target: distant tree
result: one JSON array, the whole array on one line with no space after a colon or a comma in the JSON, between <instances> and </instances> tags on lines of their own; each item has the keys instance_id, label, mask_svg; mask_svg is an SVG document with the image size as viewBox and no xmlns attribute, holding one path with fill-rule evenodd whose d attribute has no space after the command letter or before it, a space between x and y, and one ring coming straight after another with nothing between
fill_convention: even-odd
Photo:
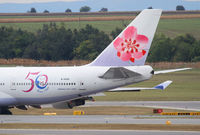
<instances>
[{"instance_id":1,"label":"distant tree","mask_svg":"<svg viewBox=\"0 0 200 135\"><path fill-rule=\"evenodd\" d=\"M94 58L91 58L91 56L98 55L98 53L97 55L94 47L92 41L88 40L84 40L86 41L81 42L78 48L75 49L75 53L77 56L77 58L82 58L80 59L88 60L88 59L92 60Z\"/></svg>"},{"instance_id":2,"label":"distant tree","mask_svg":"<svg viewBox=\"0 0 200 135\"><path fill-rule=\"evenodd\" d=\"M107 8L103 8L98 12L107 12L109 10Z\"/></svg>"},{"instance_id":3,"label":"distant tree","mask_svg":"<svg viewBox=\"0 0 200 135\"><path fill-rule=\"evenodd\" d=\"M80 8L80 12L90 12L91 8L88 6L84 6Z\"/></svg>"},{"instance_id":4,"label":"distant tree","mask_svg":"<svg viewBox=\"0 0 200 135\"><path fill-rule=\"evenodd\" d=\"M110 33L110 34L114 40L122 31L122 29L117 27L117 28Z\"/></svg>"},{"instance_id":5,"label":"distant tree","mask_svg":"<svg viewBox=\"0 0 200 135\"><path fill-rule=\"evenodd\" d=\"M192 60L192 62L200 62L200 56L195 56Z\"/></svg>"},{"instance_id":6,"label":"distant tree","mask_svg":"<svg viewBox=\"0 0 200 135\"><path fill-rule=\"evenodd\" d=\"M183 5L177 5L176 7L176 11L184 11L185 9Z\"/></svg>"},{"instance_id":7,"label":"distant tree","mask_svg":"<svg viewBox=\"0 0 200 135\"><path fill-rule=\"evenodd\" d=\"M103 32L98 30L99 29L94 28L90 25L86 25L86 27L81 29L79 30L81 31L74 31L75 36L76 34L75 41L76 39L76 44L78 45L74 51L75 60L76 59L92 60L94 59L105 49L107 45L111 42L108 35Z\"/></svg>"},{"instance_id":8,"label":"distant tree","mask_svg":"<svg viewBox=\"0 0 200 135\"><path fill-rule=\"evenodd\" d=\"M173 61L178 61L178 62L180 61L191 62L194 57L195 52L194 48L197 49L196 46L196 40L192 35L188 34L184 35L182 35L177 37L173 39L172 45L173 45L175 49L174 58L173 56Z\"/></svg>"},{"instance_id":9,"label":"distant tree","mask_svg":"<svg viewBox=\"0 0 200 135\"><path fill-rule=\"evenodd\" d=\"M153 9L153 7L151 6L149 7L147 8L149 9Z\"/></svg>"},{"instance_id":10,"label":"distant tree","mask_svg":"<svg viewBox=\"0 0 200 135\"><path fill-rule=\"evenodd\" d=\"M63 27L60 27L56 26L56 23L51 23L48 25L49 24L44 24L42 28L37 32L36 39L35 39L33 44L29 45L26 49L24 53L24 58L38 59L51 60L55 61L60 60L71 60L72 58L73 47L75 47L71 45L75 44L74 41L74 36L71 30L69 28L68 30Z\"/></svg>"},{"instance_id":11,"label":"distant tree","mask_svg":"<svg viewBox=\"0 0 200 135\"><path fill-rule=\"evenodd\" d=\"M200 41L196 40L192 35L188 34L184 35L178 36L173 39L170 38L163 35L156 35L152 44L152 46L148 57L147 58L148 62L159 62L164 61L183 62L195 62L200 61Z\"/></svg>"},{"instance_id":12,"label":"distant tree","mask_svg":"<svg viewBox=\"0 0 200 135\"><path fill-rule=\"evenodd\" d=\"M0 30L0 58L12 59L13 58L20 58L22 57L24 52L28 45L32 44L32 43L34 40L34 34L24 31L20 29L13 29L12 27L8 28L4 27L1 27Z\"/></svg>"},{"instance_id":13,"label":"distant tree","mask_svg":"<svg viewBox=\"0 0 200 135\"><path fill-rule=\"evenodd\" d=\"M43 14L44 13L49 13L49 11L48 10L44 10Z\"/></svg>"},{"instance_id":14,"label":"distant tree","mask_svg":"<svg viewBox=\"0 0 200 135\"><path fill-rule=\"evenodd\" d=\"M200 39L198 42L196 39L196 43L195 41L193 49L192 52L192 62L200 62Z\"/></svg>"},{"instance_id":15,"label":"distant tree","mask_svg":"<svg viewBox=\"0 0 200 135\"><path fill-rule=\"evenodd\" d=\"M36 13L37 12L35 8L31 8L30 13Z\"/></svg>"},{"instance_id":16,"label":"distant tree","mask_svg":"<svg viewBox=\"0 0 200 135\"><path fill-rule=\"evenodd\" d=\"M152 44L151 50L148 52L150 52L148 58L147 56L147 61L150 62L155 62L166 61L170 61L174 55L173 52L173 47L171 42L172 42L170 38L169 38L164 35L156 35Z\"/></svg>"},{"instance_id":17,"label":"distant tree","mask_svg":"<svg viewBox=\"0 0 200 135\"><path fill-rule=\"evenodd\" d=\"M72 10L68 8L68 9L65 10L66 13L72 12Z\"/></svg>"}]
</instances>

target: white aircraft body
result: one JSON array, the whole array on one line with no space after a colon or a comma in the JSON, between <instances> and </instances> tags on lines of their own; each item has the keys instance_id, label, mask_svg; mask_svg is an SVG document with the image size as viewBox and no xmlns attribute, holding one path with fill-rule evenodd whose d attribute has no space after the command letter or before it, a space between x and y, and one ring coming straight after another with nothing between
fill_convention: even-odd
<instances>
[{"instance_id":1,"label":"white aircraft body","mask_svg":"<svg viewBox=\"0 0 200 135\"><path fill-rule=\"evenodd\" d=\"M65 109L66 108L71 108L85 104L85 100L94 100L90 95L107 91L130 91L151 89L149 90L158 89L164 89L173 81L167 81L152 88L120 88L120 87L150 79L155 74L165 73L189 69L187 68L154 72L151 66L144 65L157 27L162 11L158 9L147 10L147 9L141 12L120 35L91 63L87 65L76 67L18 67L0 68L0 114L12 114L9 110L10 108L15 107L26 110L26 106L31 106L39 109L41 104L53 104L53 107Z\"/></svg>"}]
</instances>

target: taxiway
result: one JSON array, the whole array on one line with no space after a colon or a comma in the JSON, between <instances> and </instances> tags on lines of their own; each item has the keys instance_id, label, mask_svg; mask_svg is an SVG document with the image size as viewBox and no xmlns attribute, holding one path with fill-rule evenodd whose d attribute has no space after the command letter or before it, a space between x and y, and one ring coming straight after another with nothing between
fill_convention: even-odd
<instances>
[{"instance_id":1,"label":"taxiway","mask_svg":"<svg viewBox=\"0 0 200 135\"><path fill-rule=\"evenodd\" d=\"M52 123L59 124L165 124L167 120L171 121L172 124L192 124L199 125L200 123L200 117L196 118L179 118L181 119L173 118L167 118L169 119L163 118L155 118L157 117L151 118L151 116L148 117L150 118L141 117L143 116L129 115L124 115L126 116L120 115L90 115L76 116L70 115L66 116L62 115L54 116L31 115L13 115L7 116L4 115L0 116L0 122L3 123L31 123L48 124Z\"/></svg>"},{"instance_id":2,"label":"taxiway","mask_svg":"<svg viewBox=\"0 0 200 135\"><path fill-rule=\"evenodd\" d=\"M155 131L149 130L151 131L143 130L62 130L38 129L0 129L0 133L5 134L33 134L37 135L38 134L49 135L53 134L54 135L64 135L68 134L73 135L108 135L134 135L132 134L137 135L172 135L199 135L200 133L200 132L196 131Z\"/></svg>"}]
</instances>

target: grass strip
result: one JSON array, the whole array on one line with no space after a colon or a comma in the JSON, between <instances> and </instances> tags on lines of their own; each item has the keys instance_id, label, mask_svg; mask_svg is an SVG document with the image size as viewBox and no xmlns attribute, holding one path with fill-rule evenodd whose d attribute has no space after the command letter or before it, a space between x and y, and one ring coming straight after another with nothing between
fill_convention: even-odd
<instances>
[{"instance_id":1,"label":"grass strip","mask_svg":"<svg viewBox=\"0 0 200 135\"><path fill-rule=\"evenodd\" d=\"M85 112L85 115L160 115L158 114L154 114L153 112L153 108L143 107L132 107L114 106L100 106L98 107L76 107L72 109L62 109L46 108L40 109L30 108L26 111L17 109L16 108L12 109L11 110L14 115L42 115L45 113L55 113L58 115L73 115L73 111L77 110L81 110ZM190 112L192 111L178 110L168 109L164 109L164 112Z\"/></svg>"}]
</instances>

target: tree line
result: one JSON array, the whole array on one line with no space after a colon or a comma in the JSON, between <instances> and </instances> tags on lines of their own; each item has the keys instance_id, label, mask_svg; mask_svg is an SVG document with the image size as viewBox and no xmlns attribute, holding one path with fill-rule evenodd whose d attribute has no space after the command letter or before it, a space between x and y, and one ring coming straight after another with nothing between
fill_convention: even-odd
<instances>
[{"instance_id":1,"label":"tree line","mask_svg":"<svg viewBox=\"0 0 200 135\"><path fill-rule=\"evenodd\" d=\"M63 26L58 27L56 23L44 24L42 28L35 33L24 31L20 29L15 29L11 27L7 28L8 27L0 27L0 58L10 59L15 58L26 58L38 60L40 59L57 61L60 60L67 60L78 59L91 60L95 58L111 41L108 35L101 31L89 25L87 25L83 28L79 30L75 29L72 31L71 29L67 29Z\"/></svg>"},{"instance_id":2,"label":"tree line","mask_svg":"<svg viewBox=\"0 0 200 135\"><path fill-rule=\"evenodd\" d=\"M84 7L81 7L79 11L82 12L90 12L91 11L91 7L87 6L82 6ZM29 11L26 12L30 13L37 13L37 12L36 8L32 7ZM108 12L108 8L104 8L104 7L100 9L99 12ZM67 13L69 13L73 11L69 8L68 8L64 11ZM45 9L43 12L44 13L50 13L50 11Z\"/></svg>"},{"instance_id":3,"label":"tree line","mask_svg":"<svg viewBox=\"0 0 200 135\"><path fill-rule=\"evenodd\" d=\"M195 62L200 61L200 40L195 39L192 35L188 34L178 36L174 38L170 38L165 36L166 35L160 34L162 35L156 35L153 41L148 58L146 59L150 62L161 62L165 61L172 62Z\"/></svg>"},{"instance_id":4,"label":"tree line","mask_svg":"<svg viewBox=\"0 0 200 135\"><path fill-rule=\"evenodd\" d=\"M70 60L77 59L88 60L92 60L96 58L110 43L121 31L121 29L117 28L109 34L109 35L95 28L90 25L86 25L84 28L77 30L78 29L70 30L72 29L67 29L63 26L57 26L56 23L51 23L49 24L44 24L42 28L35 33L33 33L19 29L15 29L11 27L0 27L0 58L10 59L17 58L25 58L39 60L43 59L44 60L54 61L63 60ZM152 46L147 60L150 62L171 61L175 62L180 61L189 62L193 62L200 61L200 40L195 39L192 35L188 34L175 37L177 38L170 38L162 34L160 35L156 35L152 44Z\"/></svg>"},{"instance_id":5,"label":"tree line","mask_svg":"<svg viewBox=\"0 0 200 135\"><path fill-rule=\"evenodd\" d=\"M82 12L90 12L91 11L91 7L87 6L84 6L80 8L79 11ZM185 11L185 7L182 5L177 5L176 7L176 11ZM37 13L37 12L36 8L32 7L29 12L28 10L27 12L30 13ZM103 8L100 9L99 12L108 12L108 8L103 7ZM67 13L69 13L73 11L69 8L68 8L64 11ZM47 11L46 9L42 12L45 13L50 13L48 9ZM149 9L153 9L153 7L151 6L149 7L147 8Z\"/></svg>"}]
</instances>

